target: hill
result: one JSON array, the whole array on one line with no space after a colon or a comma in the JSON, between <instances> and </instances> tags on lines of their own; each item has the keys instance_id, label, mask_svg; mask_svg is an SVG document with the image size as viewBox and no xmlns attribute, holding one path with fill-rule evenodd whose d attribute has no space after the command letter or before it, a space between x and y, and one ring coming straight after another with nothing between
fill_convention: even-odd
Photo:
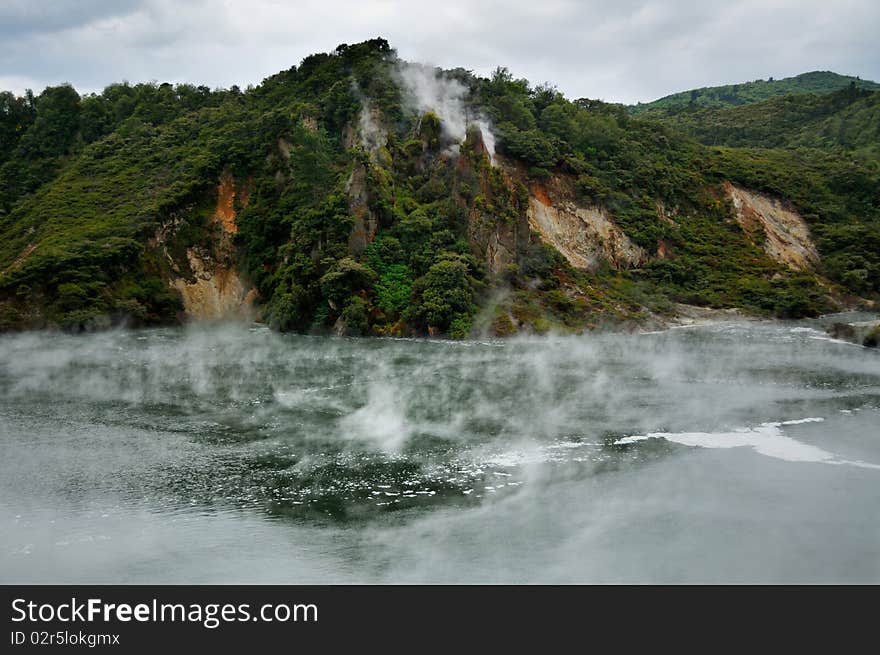
<instances>
[{"instance_id":1,"label":"hill","mask_svg":"<svg viewBox=\"0 0 880 655\"><path fill-rule=\"evenodd\" d=\"M497 335L655 322L685 303L788 317L813 315L880 292L880 173L877 166L829 148L738 148L706 146L664 122L633 117L625 108L585 99L570 101L550 87L533 87L501 67L488 79L460 69L446 71L401 61L386 40L376 39L311 56L248 90L166 85L113 85L100 94L81 96L69 86L50 87L37 96L2 95L0 133L0 329L59 327L75 330L108 326L165 324L200 318L259 317L278 330L384 335Z\"/></svg>"},{"instance_id":2,"label":"hill","mask_svg":"<svg viewBox=\"0 0 880 655\"><path fill-rule=\"evenodd\" d=\"M774 148L811 147L835 150L860 156L868 160L880 160L880 92L864 90L851 86L826 95L791 95L733 108L714 108L691 105L674 107L650 112L645 117L662 122L695 138L706 145L722 145L734 147L755 147Z\"/></svg>"},{"instance_id":3,"label":"hill","mask_svg":"<svg viewBox=\"0 0 880 655\"><path fill-rule=\"evenodd\" d=\"M853 85L857 88L876 91L880 89L880 84L870 81L826 71L814 71L778 80L770 79L722 86L698 88L673 94L648 103L640 103L630 108L636 114L680 106L696 105L700 107L725 108L745 105L781 96L807 94L829 94Z\"/></svg>"}]
</instances>

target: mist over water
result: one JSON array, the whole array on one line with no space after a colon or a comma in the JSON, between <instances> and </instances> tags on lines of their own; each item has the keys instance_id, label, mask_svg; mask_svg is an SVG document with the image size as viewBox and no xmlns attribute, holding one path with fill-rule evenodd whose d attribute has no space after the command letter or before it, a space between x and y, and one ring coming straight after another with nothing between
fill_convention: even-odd
<instances>
[{"instance_id":1,"label":"mist over water","mask_svg":"<svg viewBox=\"0 0 880 655\"><path fill-rule=\"evenodd\" d=\"M0 582L879 582L880 573L880 353L828 339L814 322L784 323L742 322L642 334L598 334L477 342L331 338L274 334L261 326L223 325L83 335L33 333L0 337Z\"/></svg>"}]
</instances>

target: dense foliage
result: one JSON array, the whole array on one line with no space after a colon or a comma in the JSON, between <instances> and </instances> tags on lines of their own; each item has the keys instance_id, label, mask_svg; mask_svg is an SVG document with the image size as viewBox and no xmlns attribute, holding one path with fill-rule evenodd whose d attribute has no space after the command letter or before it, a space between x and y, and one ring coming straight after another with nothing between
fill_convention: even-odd
<instances>
[{"instance_id":1,"label":"dense foliage","mask_svg":"<svg viewBox=\"0 0 880 655\"><path fill-rule=\"evenodd\" d=\"M830 308L834 284L866 297L880 293L880 174L870 155L876 152L877 134L861 127L878 94L850 89L826 97L784 98L739 108L745 118L692 108L635 118L625 107L584 99L570 101L550 86L533 87L501 67L488 79L460 69L437 74L464 89L464 112L491 122L499 160L493 167L480 130L470 127L465 140L456 143L437 113L415 109L401 88L399 59L384 40L376 39L313 56L245 91L169 85L116 85L82 98L70 86L50 87L38 95L0 97L0 328L54 325L78 328L125 320L137 324L178 321L182 304L168 280L186 267L188 248L212 248L211 213L221 172L248 186L247 202L236 200L238 266L258 291L262 317L277 329L368 334L441 333L460 338L477 330L506 335L518 330L577 329L671 311L674 301L792 316L810 315ZM552 182L570 187L581 206L601 206L649 258L639 268L579 270L529 230L526 213L533 186ZM736 223L721 184L728 181L784 198L800 210L809 223L825 263L815 272L796 273L775 262ZM810 146L815 149L712 148L696 142L718 132L731 145L757 145L769 133L780 147ZM508 256L503 266L492 263L488 243L503 243ZM365 118L383 137L367 144L363 136ZM834 127L841 112L857 123ZM856 160L845 148L859 149L866 157Z\"/></svg>"},{"instance_id":2,"label":"dense foliage","mask_svg":"<svg viewBox=\"0 0 880 655\"><path fill-rule=\"evenodd\" d=\"M796 147L813 147L852 153L866 160L880 160L880 92L862 90L853 85L834 93L823 95L792 95L734 108L711 108L695 106L679 106L647 114L651 119L660 121L694 137L704 144L738 147L787 148Z\"/></svg>"}]
</instances>

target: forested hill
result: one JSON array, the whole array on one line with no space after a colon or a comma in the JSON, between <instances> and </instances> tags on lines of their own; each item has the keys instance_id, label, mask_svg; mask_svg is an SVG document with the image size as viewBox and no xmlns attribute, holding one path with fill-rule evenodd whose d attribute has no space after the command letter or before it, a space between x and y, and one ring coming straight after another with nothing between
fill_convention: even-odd
<instances>
[{"instance_id":1,"label":"forested hill","mask_svg":"<svg viewBox=\"0 0 880 655\"><path fill-rule=\"evenodd\" d=\"M796 318L872 301L880 295L880 180L876 130L836 131L831 116L875 110L874 94L856 90L828 101L784 98L753 115L631 115L627 108L587 99L569 100L550 86L533 86L500 67L487 79L463 69L442 70L403 61L382 38L308 57L253 88L216 90L188 85L115 83L99 94L80 94L70 86L50 87L35 95L0 94L0 329L54 328L75 330L174 323L200 319L257 318L280 330L358 335L500 335L662 322L679 311L681 303Z\"/></svg>"},{"instance_id":2,"label":"forested hill","mask_svg":"<svg viewBox=\"0 0 880 655\"><path fill-rule=\"evenodd\" d=\"M869 160L880 160L880 93L851 86L832 93L823 95L808 94L783 96L752 104L730 108L717 108L691 105L671 107L667 109L650 112L644 116L662 122L692 136L707 145L774 148L781 147L813 147L853 153Z\"/></svg>"},{"instance_id":3,"label":"forested hill","mask_svg":"<svg viewBox=\"0 0 880 655\"><path fill-rule=\"evenodd\" d=\"M722 86L698 88L669 95L649 103L640 103L630 108L635 114L661 109L667 109L680 106L695 105L700 107L725 108L745 105L781 96L804 94L827 94L853 85L857 88L868 90L880 90L880 84L870 81L826 71L814 71L787 78L776 80L772 78Z\"/></svg>"}]
</instances>

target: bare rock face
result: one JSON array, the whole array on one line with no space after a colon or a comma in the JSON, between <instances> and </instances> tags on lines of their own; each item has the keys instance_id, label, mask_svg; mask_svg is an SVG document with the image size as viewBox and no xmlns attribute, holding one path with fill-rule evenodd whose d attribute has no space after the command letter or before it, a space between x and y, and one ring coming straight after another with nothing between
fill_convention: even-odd
<instances>
[{"instance_id":1,"label":"bare rock face","mask_svg":"<svg viewBox=\"0 0 880 655\"><path fill-rule=\"evenodd\" d=\"M291 151L293 145L284 138L279 138L276 143L278 151L285 161L289 160Z\"/></svg>"},{"instance_id":2,"label":"bare rock face","mask_svg":"<svg viewBox=\"0 0 880 655\"><path fill-rule=\"evenodd\" d=\"M836 322L834 323L826 329L827 334L833 338L855 342L857 338L857 333L855 327L847 323Z\"/></svg>"},{"instance_id":3,"label":"bare rock face","mask_svg":"<svg viewBox=\"0 0 880 655\"><path fill-rule=\"evenodd\" d=\"M367 169L363 164L359 164L353 170L346 184L346 192L348 196L349 209L354 219L354 223L349 238L349 250L354 256L359 256L375 237L378 225L376 217L368 207Z\"/></svg>"},{"instance_id":4,"label":"bare rock face","mask_svg":"<svg viewBox=\"0 0 880 655\"><path fill-rule=\"evenodd\" d=\"M756 244L760 242L769 257L778 262L798 271L813 269L819 262L819 256L811 237L809 229L804 220L796 211L779 200L763 194L752 192L727 182L724 187L733 203L737 222Z\"/></svg>"},{"instance_id":5,"label":"bare rock face","mask_svg":"<svg viewBox=\"0 0 880 655\"><path fill-rule=\"evenodd\" d=\"M876 348L880 343L880 324L876 321L860 321L862 322L844 323L837 322L826 328L827 334L833 338L851 342L869 347Z\"/></svg>"},{"instance_id":6,"label":"bare rock face","mask_svg":"<svg viewBox=\"0 0 880 655\"><path fill-rule=\"evenodd\" d=\"M468 231L469 239L483 257L488 273L495 275L502 274L507 267L515 263L517 251L524 234L527 236L527 230L522 230L518 222L507 223L475 208L470 210L468 218Z\"/></svg>"},{"instance_id":7,"label":"bare rock face","mask_svg":"<svg viewBox=\"0 0 880 655\"><path fill-rule=\"evenodd\" d=\"M313 117L309 116L306 116L301 119L301 125L307 130L312 133L317 132L318 128L317 120Z\"/></svg>"},{"instance_id":8,"label":"bare rock face","mask_svg":"<svg viewBox=\"0 0 880 655\"><path fill-rule=\"evenodd\" d=\"M190 248L187 252L188 261L195 278L193 282L178 278L172 281L173 286L181 293L186 314L193 318L204 320L244 317L249 313L245 301L248 292L236 271L216 262L212 256L196 248Z\"/></svg>"},{"instance_id":9,"label":"bare rock face","mask_svg":"<svg viewBox=\"0 0 880 655\"><path fill-rule=\"evenodd\" d=\"M656 258L660 260L665 260L673 258L673 252L669 245L666 241L662 239L658 241L658 245L656 254Z\"/></svg>"},{"instance_id":10,"label":"bare rock face","mask_svg":"<svg viewBox=\"0 0 880 655\"><path fill-rule=\"evenodd\" d=\"M194 246L186 250L188 268L191 275L174 275L169 284L181 294L185 313L188 318L202 320L239 319L252 317L256 290L247 288L236 268L235 253L232 237L237 231L235 204L236 195L241 206L246 206L249 196L249 188L246 184L237 189L232 174L225 170L221 175L217 191L217 205L210 221L216 226L212 243L210 248ZM172 268L179 272L181 267L172 262Z\"/></svg>"},{"instance_id":11,"label":"bare rock face","mask_svg":"<svg viewBox=\"0 0 880 655\"><path fill-rule=\"evenodd\" d=\"M493 274L499 274L503 272L506 267L515 261L516 237L515 229L511 228L509 229L496 229L490 232L486 246L486 259L489 271Z\"/></svg>"},{"instance_id":12,"label":"bare rock face","mask_svg":"<svg viewBox=\"0 0 880 655\"><path fill-rule=\"evenodd\" d=\"M366 164L357 164L352 171L346 183L345 191L348 198L349 211L354 219L354 225L349 236L349 251L354 256L360 256L366 247L374 240L378 227L378 219L369 206L368 177L370 173ZM360 147L369 155L370 167L382 168L390 166L390 156L386 148L388 134L382 114L376 106L364 102L356 125L349 124L344 127L342 137L346 148Z\"/></svg>"},{"instance_id":13,"label":"bare rock face","mask_svg":"<svg viewBox=\"0 0 880 655\"><path fill-rule=\"evenodd\" d=\"M493 275L500 275L517 262L518 253L525 250L529 241L529 229L524 211L519 211L517 216L500 217L488 210L459 198L462 205L468 208L468 238L474 249L475 254L482 258L489 273ZM469 157L459 157L456 165L461 172L475 170L479 179L479 193L486 198L491 198L494 192L489 177L493 174L499 176L502 193L514 193L517 177L516 171L512 170L512 166L490 168L490 155L479 129L469 130L466 144L484 163L482 167L473 168L473 163Z\"/></svg>"},{"instance_id":14,"label":"bare rock face","mask_svg":"<svg viewBox=\"0 0 880 655\"><path fill-rule=\"evenodd\" d=\"M539 234L543 240L557 249L575 268L596 270L604 259L614 268L627 268L641 266L647 259L648 255L643 249L631 241L602 207L583 207L558 192L554 193L542 185L534 184L530 190L528 217L530 227Z\"/></svg>"},{"instance_id":15,"label":"bare rock face","mask_svg":"<svg viewBox=\"0 0 880 655\"><path fill-rule=\"evenodd\" d=\"M214 215L214 220L221 225L225 234L233 234L237 233L236 215L234 206L236 193L234 178L228 170L224 170L220 178L220 182L217 189L218 197L217 204Z\"/></svg>"}]
</instances>

